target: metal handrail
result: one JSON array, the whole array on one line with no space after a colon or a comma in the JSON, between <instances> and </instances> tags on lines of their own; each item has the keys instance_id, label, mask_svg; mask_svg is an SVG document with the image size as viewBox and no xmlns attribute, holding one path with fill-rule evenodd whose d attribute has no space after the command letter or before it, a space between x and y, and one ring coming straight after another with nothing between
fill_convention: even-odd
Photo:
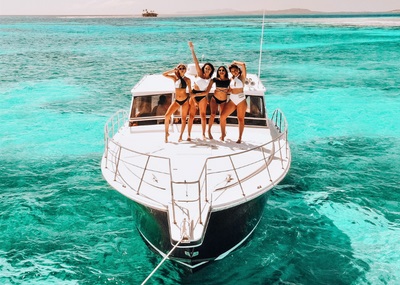
<instances>
[{"instance_id":1,"label":"metal handrail","mask_svg":"<svg viewBox=\"0 0 400 285\"><path fill-rule=\"evenodd\" d=\"M277 127L277 129L279 124L279 127L280 132L285 134L286 136L284 140L286 143L285 152L286 150L286 157L288 157L289 147L287 142L288 140L288 123L283 113L280 109L276 109L273 114L271 120L272 121L275 123L275 127Z\"/></svg>"},{"instance_id":2,"label":"metal handrail","mask_svg":"<svg viewBox=\"0 0 400 285\"><path fill-rule=\"evenodd\" d=\"M108 159L109 141L110 137L112 138L116 133L124 124L127 120L128 119L128 115L126 111L121 109L122 110L117 111L112 117L108 119L104 127L104 134L105 148L104 153L105 151L106 165L106 169L108 166ZM114 120L116 116L117 120ZM110 129L111 131L111 137L110 134Z\"/></svg>"},{"instance_id":3,"label":"metal handrail","mask_svg":"<svg viewBox=\"0 0 400 285\"><path fill-rule=\"evenodd\" d=\"M271 120L272 121L275 123L275 127L277 127L281 133L285 132L287 133L288 128L288 124L286 118L283 113L280 109L276 109L273 113Z\"/></svg>"},{"instance_id":4,"label":"metal handrail","mask_svg":"<svg viewBox=\"0 0 400 285\"><path fill-rule=\"evenodd\" d=\"M116 179L116 177L121 177L119 170L119 165L121 160L120 153L124 150L136 155L145 157L147 161L145 167L143 167L140 165L133 165L142 169L142 173L141 177L137 177L140 179L140 186L136 189L129 187L134 190L135 190L136 194L140 195L140 189L143 182L149 185L153 185L152 184L143 180L146 172L148 171L157 172L152 170L148 169L148 161L151 159L160 159L168 161L168 171L156 171L159 173L164 174L170 176L169 180L172 181L172 175L170 158L146 154L130 149L121 145L117 143L112 139L108 138L108 144L112 143L116 145L118 149L114 155L115 161L111 161L108 157L108 155L105 155L106 162L113 162L115 166L114 173L115 171L115 177L114 182ZM127 184L129 184L128 181L123 180ZM156 202L159 203L159 201L151 199ZM129 164L127 161L123 163ZM166 204L161 204L166 207ZM109 149L108 152L112 152Z\"/></svg>"}]
</instances>

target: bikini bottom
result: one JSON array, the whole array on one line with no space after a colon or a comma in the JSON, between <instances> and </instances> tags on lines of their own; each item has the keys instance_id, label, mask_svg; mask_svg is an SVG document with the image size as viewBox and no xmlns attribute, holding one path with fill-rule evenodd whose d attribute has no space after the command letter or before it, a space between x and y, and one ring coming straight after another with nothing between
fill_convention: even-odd
<instances>
[{"instance_id":1,"label":"bikini bottom","mask_svg":"<svg viewBox=\"0 0 400 285\"><path fill-rule=\"evenodd\" d=\"M203 98L207 97L205 96L194 96L194 98L198 104ZM206 91L197 90L193 89L192 92L193 94L202 93Z\"/></svg>"},{"instance_id":2,"label":"bikini bottom","mask_svg":"<svg viewBox=\"0 0 400 285\"><path fill-rule=\"evenodd\" d=\"M223 100L219 100L219 99L214 96L216 95L212 95L212 96L215 100L218 105L219 105L226 102L227 100L228 99Z\"/></svg>"},{"instance_id":3,"label":"bikini bottom","mask_svg":"<svg viewBox=\"0 0 400 285\"><path fill-rule=\"evenodd\" d=\"M182 106L189 98L189 96L184 99L185 100L180 101L175 99L175 102Z\"/></svg>"},{"instance_id":4,"label":"bikini bottom","mask_svg":"<svg viewBox=\"0 0 400 285\"><path fill-rule=\"evenodd\" d=\"M246 99L245 94L243 93L240 93L236 94L230 94L230 100L236 105L237 105Z\"/></svg>"},{"instance_id":5,"label":"bikini bottom","mask_svg":"<svg viewBox=\"0 0 400 285\"><path fill-rule=\"evenodd\" d=\"M198 103L207 96L196 96L198 97L194 97L194 98L196 101Z\"/></svg>"}]
</instances>

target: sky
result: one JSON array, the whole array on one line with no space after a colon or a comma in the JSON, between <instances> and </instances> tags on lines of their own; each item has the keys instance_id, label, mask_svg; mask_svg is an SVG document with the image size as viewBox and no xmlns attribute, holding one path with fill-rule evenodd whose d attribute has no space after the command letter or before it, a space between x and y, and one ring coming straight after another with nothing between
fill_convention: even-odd
<instances>
[{"instance_id":1,"label":"sky","mask_svg":"<svg viewBox=\"0 0 400 285\"><path fill-rule=\"evenodd\" d=\"M313 11L330 12L382 12L400 9L400 0L0 0L0 15L134 15L141 14L144 9L153 10L161 14L173 14L199 12L205 12L209 11L231 9L239 11L247 11L262 10L271 11L295 8L309 9Z\"/></svg>"}]
</instances>

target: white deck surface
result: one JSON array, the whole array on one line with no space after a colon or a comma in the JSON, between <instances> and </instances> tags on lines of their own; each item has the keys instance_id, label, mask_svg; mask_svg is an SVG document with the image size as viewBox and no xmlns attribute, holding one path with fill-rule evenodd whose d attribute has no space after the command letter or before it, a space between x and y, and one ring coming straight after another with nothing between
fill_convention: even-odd
<instances>
[{"instance_id":1,"label":"white deck surface","mask_svg":"<svg viewBox=\"0 0 400 285\"><path fill-rule=\"evenodd\" d=\"M201 133L201 126L197 124L193 126L191 141L186 141L187 135L187 131L184 133L182 142L178 142L180 130L180 125L173 125L170 129L169 143L164 143L164 125L156 125L157 131L154 131L154 126L148 127L145 126L126 128L119 139L121 143L137 151L158 156L170 157L173 171L173 177L174 181L193 181L198 179L199 173L206 159L213 156L221 156L229 154L241 152L258 146L272 139L271 138L267 129L257 128L249 128L245 130L244 141L240 144L236 143L238 135L238 131L236 126L227 128L227 136L223 142L220 139L219 125L215 125L214 139L209 139L203 140Z\"/></svg>"},{"instance_id":2,"label":"white deck surface","mask_svg":"<svg viewBox=\"0 0 400 285\"><path fill-rule=\"evenodd\" d=\"M164 143L164 124L147 126L126 127L114 137L115 142L124 147L147 155L156 156L148 160L146 156L125 150L121 152L118 168L119 174L116 181L126 187L113 187L125 193L130 187L132 193L140 188L140 193L145 194L152 199L159 200L164 204L166 200L170 200L171 182L194 182L204 180L202 173L207 158L235 154L240 155L209 160L207 167L208 196L213 195L211 200L214 207L229 205L232 201L243 200L243 190L249 198L261 191L265 191L281 180L286 173L290 161L290 153L286 154L286 149L282 149L283 160L280 159L279 146L277 142L268 145L262 149L245 152L272 140L268 128L245 127L242 144L237 144L237 126L228 126L225 141L217 139L202 139L199 125L193 125L191 141L178 142L180 125L173 125L170 130L169 143ZM109 160L113 160L112 155L117 156L118 147L110 142L110 153ZM266 170L263 157L271 155L273 159ZM113 184L110 178L115 173L115 165L110 165L110 177L105 176L109 183ZM214 125L214 137L220 137L219 125ZM188 187L193 187L190 192L197 192L197 185L185 185L185 193ZM141 178L151 184L146 186L140 183ZM226 186L233 186L223 191L217 189ZM221 195L221 193L229 190L229 195ZM272 155L272 148L275 143L275 153ZM164 173L171 169L171 176ZM239 178L243 186L237 184ZM179 189L180 185L174 185L174 188ZM148 171L143 174L144 166ZM170 159L162 159L157 157L165 157ZM159 189L167 190L159 193ZM183 138L187 139L186 131ZM230 175L231 181L226 181ZM268 179L271 174L272 182ZM251 179L247 179L250 175Z\"/></svg>"}]
</instances>

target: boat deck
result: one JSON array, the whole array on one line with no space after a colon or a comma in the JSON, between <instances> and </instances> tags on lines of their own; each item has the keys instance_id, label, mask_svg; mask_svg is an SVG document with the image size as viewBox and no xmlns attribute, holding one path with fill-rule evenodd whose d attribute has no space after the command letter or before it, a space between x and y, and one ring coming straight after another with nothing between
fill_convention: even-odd
<instances>
[{"instance_id":1,"label":"boat deck","mask_svg":"<svg viewBox=\"0 0 400 285\"><path fill-rule=\"evenodd\" d=\"M179 199L179 187L185 188L180 192L188 193L188 186L193 188L189 193L197 193L196 189L204 188L204 182L209 190L204 198L211 200L214 206L232 205L232 201L240 201L244 196L249 197L270 188L284 176L285 170L290 162L284 146L278 141L273 142L270 129L257 127L245 127L242 144L236 143L238 130L237 125L227 126L227 136L223 142L218 139L202 139L201 125L194 125L192 131L192 140L178 142L180 125L176 124L171 126L170 130L169 143L164 143L164 125L124 127L113 137L113 143L109 143L109 154L119 159L119 163L110 164L110 175L117 173L115 180L121 184L120 190L125 196L129 188L155 200L166 201L171 198L171 186L175 192L175 199ZM219 125L215 125L213 134L216 138L220 137ZM135 183L125 178L133 176L137 178ZM220 194L229 188L229 196ZM182 200L191 200L186 193ZM119 146L123 146L123 150L119 153ZM265 142L272 142L260 148ZM187 138L187 132L185 132L183 138ZM258 175L263 171L265 175ZM118 166L118 171L114 170Z\"/></svg>"}]
</instances>

